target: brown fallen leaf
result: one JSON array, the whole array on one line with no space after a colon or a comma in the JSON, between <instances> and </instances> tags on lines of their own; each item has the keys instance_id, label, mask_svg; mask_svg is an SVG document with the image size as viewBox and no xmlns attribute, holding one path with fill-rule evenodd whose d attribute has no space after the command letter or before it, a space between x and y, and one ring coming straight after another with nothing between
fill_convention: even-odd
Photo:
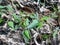
<instances>
[{"instance_id":1,"label":"brown fallen leaf","mask_svg":"<svg viewBox=\"0 0 60 45\"><path fill-rule=\"evenodd\" d=\"M22 10L28 13L30 13L34 12L34 9L27 6L23 6L25 7L21 8Z\"/></svg>"},{"instance_id":2,"label":"brown fallen leaf","mask_svg":"<svg viewBox=\"0 0 60 45\"><path fill-rule=\"evenodd\" d=\"M50 13L51 11L49 9L45 8L44 7L43 5L40 9L41 12L44 12L44 15L46 15Z\"/></svg>"}]
</instances>

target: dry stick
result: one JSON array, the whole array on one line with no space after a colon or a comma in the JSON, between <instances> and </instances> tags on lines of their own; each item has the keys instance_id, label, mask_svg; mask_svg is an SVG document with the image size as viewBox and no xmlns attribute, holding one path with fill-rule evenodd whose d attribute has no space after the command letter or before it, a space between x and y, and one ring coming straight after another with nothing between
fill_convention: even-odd
<instances>
[{"instance_id":1,"label":"dry stick","mask_svg":"<svg viewBox=\"0 0 60 45\"><path fill-rule=\"evenodd\" d=\"M7 18L12 20L13 18L12 17L8 15L8 17L4 12L1 17L2 18L6 17Z\"/></svg>"},{"instance_id":2,"label":"dry stick","mask_svg":"<svg viewBox=\"0 0 60 45\"><path fill-rule=\"evenodd\" d=\"M32 29L30 30L34 33L33 38L34 36L34 41L36 45L42 45L38 43L36 39L39 34L39 33Z\"/></svg>"},{"instance_id":3,"label":"dry stick","mask_svg":"<svg viewBox=\"0 0 60 45\"><path fill-rule=\"evenodd\" d=\"M14 4L12 0L11 1L11 3L14 9L17 10L15 5Z\"/></svg>"},{"instance_id":4,"label":"dry stick","mask_svg":"<svg viewBox=\"0 0 60 45\"><path fill-rule=\"evenodd\" d=\"M18 1L20 0L16 0L21 7L23 8L24 6Z\"/></svg>"},{"instance_id":5,"label":"dry stick","mask_svg":"<svg viewBox=\"0 0 60 45\"><path fill-rule=\"evenodd\" d=\"M9 14L10 16L14 11L15 10L18 15L19 13L19 12L13 2L14 2L14 0L10 0L10 6L11 4L13 9L14 7L14 9L11 13L10 11Z\"/></svg>"},{"instance_id":6,"label":"dry stick","mask_svg":"<svg viewBox=\"0 0 60 45\"><path fill-rule=\"evenodd\" d=\"M27 7L23 6L18 0L16 0L21 7L21 8L25 8L28 12L28 9L31 13L33 10L34 9ZM19 12L16 7L13 3L13 2L12 0L12 5L15 10L18 15L19 13Z\"/></svg>"}]
</instances>

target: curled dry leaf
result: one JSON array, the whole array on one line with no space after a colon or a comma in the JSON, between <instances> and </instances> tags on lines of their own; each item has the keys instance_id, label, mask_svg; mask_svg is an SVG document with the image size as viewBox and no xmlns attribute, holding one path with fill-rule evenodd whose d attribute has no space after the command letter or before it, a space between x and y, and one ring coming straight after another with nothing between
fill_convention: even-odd
<instances>
[{"instance_id":1,"label":"curled dry leaf","mask_svg":"<svg viewBox=\"0 0 60 45\"><path fill-rule=\"evenodd\" d=\"M34 37L34 41L36 45L40 45L37 41L36 39L39 34L40 33L36 33L32 36Z\"/></svg>"},{"instance_id":2,"label":"curled dry leaf","mask_svg":"<svg viewBox=\"0 0 60 45\"><path fill-rule=\"evenodd\" d=\"M21 9L24 11L26 11L24 12L28 14L29 13L33 13L34 11L34 9L27 6L25 6Z\"/></svg>"},{"instance_id":3,"label":"curled dry leaf","mask_svg":"<svg viewBox=\"0 0 60 45\"><path fill-rule=\"evenodd\" d=\"M34 41L36 45L40 45L37 40L37 36L39 38L41 38L41 36L38 32L33 29L31 29L31 31L33 35Z\"/></svg>"},{"instance_id":4,"label":"curled dry leaf","mask_svg":"<svg viewBox=\"0 0 60 45\"><path fill-rule=\"evenodd\" d=\"M55 19L51 18L49 18L48 20L47 18L47 23L52 25L53 26L57 25L57 21Z\"/></svg>"},{"instance_id":5,"label":"curled dry leaf","mask_svg":"<svg viewBox=\"0 0 60 45\"><path fill-rule=\"evenodd\" d=\"M50 26L47 24L43 24L43 25L40 29L41 33L51 33L50 30Z\"/></svg>"},{"instance_id":6,"label":"curled dry leaf","mask_svg":"<svg viewBox=\"0 0 60 45\"><path fill-rule=\"evenodd\" d=\"M7 17L6 18L14 21L14 19L10 16L12 15L6 15L4 12L1 16L1 18Z\"/></svg>"},{"instance_id":7,"label":"curled dry leaf","mask_svg":"<svg viewBox=\"0 0 60 45\"><path fill-rule=\"evenodd\" d=\"M34 34L34 41L36 45L41 45L41 35L39 33L36 33ZM39 39L37 40L37 39ZM39 40L39 41L38 41Z\"/></svg>"}]
</instances>

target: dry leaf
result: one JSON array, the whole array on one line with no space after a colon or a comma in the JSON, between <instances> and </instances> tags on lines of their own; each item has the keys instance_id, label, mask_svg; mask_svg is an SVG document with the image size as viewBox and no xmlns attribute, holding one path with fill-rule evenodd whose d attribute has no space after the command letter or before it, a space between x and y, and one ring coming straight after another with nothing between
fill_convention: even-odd
<instances>
[{"instance_id":1,"label":"dry leaf","mask_svg":"<svg viewBox=\"0 0 60 45\"><path fill-rule=\"evenodd\" d=\"M53 26L57 25L57 21L55 19L51 18L50 17L47 21L47 23L52 25Z\"/></svg>"}]
</instances>

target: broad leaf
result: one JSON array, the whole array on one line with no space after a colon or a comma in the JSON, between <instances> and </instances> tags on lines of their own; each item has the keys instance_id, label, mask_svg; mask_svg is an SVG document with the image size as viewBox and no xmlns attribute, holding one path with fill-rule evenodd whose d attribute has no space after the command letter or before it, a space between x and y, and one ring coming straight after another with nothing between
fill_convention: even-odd
<instances>
[{"instance_id":1,"label":"broad leaf","mask_svg":"<svg viewBox=\"0 0 60 45\"><path fill-rule=\"evenodd\" d=\"M14 28L14 23L12 21L8 21L8 26L10 26L13 30Z\"/></svg>"},{"instance_id":2,"label":"broad leaf","mask_svg":"<svg viewBox=\"0 0 60 45\"><path fill-rule=\"evenodd\" d=\"M38 20L34 19L36 20L33 20L31 24L28 26L27 25L28 30L29 28L33 28L33 27L37 26L38 22Z\"/></svg>"},{"instance_id":3,"label":"broad leaf","mask_svg":"<svg viewBox=\"0 0 60 45\"><path fill-rule=\"evenodd\" d=\"M4 6L0 5L0 8L5 8L7 6Z\"/></svg>"},{"instance_id":4,"label":"broad leaf","mask_svg":"<svg viewBox=\"0 0 60 45\"><path fill-rule=\"evenodd\" d=\"M12 11L13 9L11 5L8 5L7 8L9 11Z\"/></svg>"},{"instance_id":5,"label":"broad leaf","mask_svg":"<svg viewBox=\"0 0 60 45\"><path fill-rule=\"evenodd\" d=\"M15 20L15 22L19 22L20 21L20 17L14 13L12 15Z\"/></svg>"},{"instance_id":6,"label":"broad leaf","mask_svg":"<svg viewBox=\"0 0 60 45\"><path fill-rule=\"evenodd\" d=\"M29 24L29 19L27 19L29 18L25 19L24 23L23 21L24 25L24 26L28 26Z\"/></svg>"},{"instance_id":7,"label":"broad leaf","mask_svg":"<svg viewBox=\"0 0 60 45\"><path fill-rule=\"evenodd\" d=\"M41 20L46 20L50 17L48 16L45 16L41 17Z\"/></svg>"},{"instance_id":8,"label":"broad leaf","mask_svg":"<svg viewBox=\"0 0 60 45\"><path fill-rule=\"evenodd\" d=\"M42 21L39 21L37 25L39 29L41 26L42 28L43 22Z\"/></svg>"},{"instance_id":9,"label":"broad leaf","mask_svg":"<svg viewBox=\"0 0 60 45\"><path fill-rule=\"evenodd\" d=\"M30 36L29 30L23 30L22 34L24 39L27 44L28 40L29 42Z\"/></svg>"},{"instance_id":10,"label":"broad leaf","mask_svg":"<svg viewBox=\"0 0 60 45\"><path fill-rule=\"evenodd\" d=\"M53 34L54 39L55 38L58 31L56 29Z\"/></svg>"},{"instance_id":11,"label":"broad leaf","mask_svg":"<svg viewBox=\"0 0 60 45\"><path fill-rule=\"evenodd\" d=\"M24 35L29 39L30 39L29 30L24 30Z\"/></svg>"}]
</instances>

